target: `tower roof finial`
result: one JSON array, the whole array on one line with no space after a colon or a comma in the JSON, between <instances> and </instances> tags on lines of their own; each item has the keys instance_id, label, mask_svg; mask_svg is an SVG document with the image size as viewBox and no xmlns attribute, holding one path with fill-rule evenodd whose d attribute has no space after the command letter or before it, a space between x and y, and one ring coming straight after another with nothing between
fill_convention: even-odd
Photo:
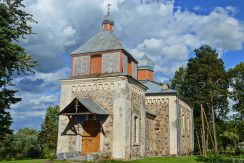
<instances>
[{"instance_id":1,"label":"tower roof finial","mask_svg":"<svg viewBox=\"0 0 244 163\"><path fill-rule=\"evenodd\" d=\"M103 17L103 21L102 24L109 24L113 26L114 24L114 20L112 16L110 14L110 6L113 6L109 3L106 5L107 9L107 14Z\"/></svg>"},{"instance_id":2,"label":"tower roof finial","mask_svg":"<svg viewBox=\"0 0 244 163\"><path fill-rule=\"evenodd\" d=\"M109 2L106 7L108 8L107 14L108 13L109 15L110 11L110 6L112 6Z\"/></svg>"}]
</instances>

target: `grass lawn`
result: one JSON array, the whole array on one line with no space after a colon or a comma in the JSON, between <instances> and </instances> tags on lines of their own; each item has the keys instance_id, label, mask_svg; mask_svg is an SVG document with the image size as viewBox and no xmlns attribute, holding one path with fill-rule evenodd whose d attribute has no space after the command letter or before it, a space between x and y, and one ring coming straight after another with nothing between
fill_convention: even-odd
<instances>
[{"instance_id":1,"label":"grass lawn","mask_svg":"<svg viewBox=\"0 0 244 163\"><path fill-rule=\"evenodd\" d=\"M156 158L149 158L136 160L126 161L117 161L113 160L99 161L102 163L136 163L179 163L177 162L184 163L196 163L195 157L177 158L168 158L166 157L162 158L158 158L154 157ZM44 159L34 159L32 160L22 160L4 161L0 163L2 163L6 162L7 163L71 163L75 161L58 161L54 160L52 161ZM75 162L77 163L76 160ZM87 163L89 162L84 162ZM199 161L198 163L200 163Z\"/></svg>"},{"instance_id":2,"label":"grass lawn","mask_svg":"<svg viewBox=\"0 0 244 163\"><path fill-rule=\"evenodd\" d=\"M241 160L240 161L240 157L234 158L226 157L223 160L219 161L220 160L216 161L211 160L211 162L209 159L197 156L191 156L187 157L178 158L174 157L161 157L147 158L135 160L127 161L118 161L113 160L99 161L101 163L201 163L208 162L219 163L217 162L226 163L232 162L235 163L244 163L244 161L243 156ZM3 162L10 163L78 163L78 161L58 161L54 160L52 161L45 159L34 159L30 160L20 160L4 161L0 162L1 163L5 163ZM236 159L236 161L232 161L232 158L235 159ZM89 163L87 162L81 161L84 163Z\"/></svg>"},{"instance_id":3,"label":"grass lawn","mask_svg":"<svg viewBox=\"0 0 244 163\"><path fill-rule=\"evenodd\" d=\"M5 161L1 161L0 163L6 163L4 162L9 163L46 163L49 161L46 159L31 159L29 160L17 160Z\"/></svg>"}]
</instances>

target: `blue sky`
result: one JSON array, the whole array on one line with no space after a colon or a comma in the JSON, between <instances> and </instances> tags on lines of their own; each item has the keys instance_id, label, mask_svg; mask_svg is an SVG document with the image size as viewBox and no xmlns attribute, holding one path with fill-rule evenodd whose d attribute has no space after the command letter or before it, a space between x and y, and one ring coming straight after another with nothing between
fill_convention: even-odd
<instances>
[{"instance_id":1,"label":"blue sky","mask_svg":"<svg viewBox=\"0 0 244 163\"><path fill-rule=\"evenodd\" d=\"M119 39L129 51L133 54L135 58L140 58L143 54L147 54L156 63L155 70L155 80L162 82L168 82L172 77L178 68L185 65L190 57L194 57L193 50L203 44L208 44L218 51L225 64L226 69L233 67L237 64L244 61L244 50L243 46L244 40L244 15L243 10L244 6L243 1L239 0L149 0L95 0L91 1L81 0L25 0L26 10L33 15L38 24L32 24L33 30L36 34L30 36L25 40L21 40L20 42L39 64L35 68L35 75L23 76L17 76L15 79L16 87L19 91L18 96L22 97L22 101L12 107L11 113L13 117L13 123L12 127L15 131L24 127L31 127L39 130L47 107L59 104L60 88L59 80L69 78L70 74L70 52L82 44L101 30L102 17L106 14L106 3L112 3L111 12L115 21L115 33ZM147 48L142 48L145 44Z\"/></svg>"}]
</instances>

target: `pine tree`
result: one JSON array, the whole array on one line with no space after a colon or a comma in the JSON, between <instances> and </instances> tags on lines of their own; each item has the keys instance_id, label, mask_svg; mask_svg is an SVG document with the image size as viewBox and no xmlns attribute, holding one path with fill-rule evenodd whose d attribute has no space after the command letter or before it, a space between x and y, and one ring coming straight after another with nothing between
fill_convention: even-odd
<instances>
[{"instance_id":1,"label":"pine tree","mask_svg":"<svg viewBox=\"0 0 244 163\"><path fill-rule=\"evenodd\" d=\"M229 110L228 107L228 103L227 99L228 95L228 76L224 68L224 64L222 60L218 57L218 53L208 45L204 45L197 49L194 50L196 57L189 59L186 69L186 73L184 74L182 69L177 72L183 74L183 79L179 80L177 73L172 81L177 81L177 84L179 93L183 95L187 100L191 102L194 108L195 131L199 132L200 128L200 105L202 104L205 109L206 113L208 117L211 121L213 125L214 134L217 135L215 129L215 120L221 119L221 118L225 117ZM217 141L215 136L215 140ZM194 146L197 147L197 145Z\"/></svg>"},{"instance_id":2,"label":"pine tree","mask_svg":"<svg viewBox=\"0 0 244 163\"><path fill-rule=\"evenodd\" d=\"M59 106L56 106L52 107L48 107L45 118L41 125L41 131L39 135L39 140L42 145L42 148L44 153L44 157L51 157L55 155L55 153L57 146L58 127L58 120Z\"/></svg>"},{"instance_id":3,"label":"pine tree","mask_svg":"<svg viewBox=\"0 0 244 163\"><path fill-rule=\"evenodd\" d=\"M235 104L233 106L233 111L235 111L239 113L239 118L242 119L244 118L244 62L241 62L241 63L237 65L232 69L229 70L230 78L230 90L231 96L230 96L232 100L233 100Z\"/></svg>"},{"instance_id":4,"label":"pine tree","mask_svg":"<svg viewBox=\"0 0 244 163\"><path fill-rule=\"evenodd\" d=\"M20 39L25 39L25 35L26 36L33 33L30 25L29 24L30 22L34 22L31 15L23 11L24 5L22 4L22 0L0 0L0 136L0 142L3 142L7 135L12 134L12 130L10 128L12 121L11 114L10 116L9 110L11 105L17 103L22 99L14 97L17 90L12 90L10 86L13 86L12 79L13 81L13 75L16 71L17 74L24 73L32 72L31 68L36 64L30 60L32 59L31 55L27 54L24 48L17 44Z\"/></svg>"}]
</instances>

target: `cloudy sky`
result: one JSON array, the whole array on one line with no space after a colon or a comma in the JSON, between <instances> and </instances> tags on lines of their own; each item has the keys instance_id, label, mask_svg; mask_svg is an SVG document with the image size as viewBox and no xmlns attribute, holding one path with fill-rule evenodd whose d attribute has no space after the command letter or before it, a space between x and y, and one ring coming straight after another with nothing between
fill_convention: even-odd
<instances>
[{"instance_id":1,"label":"cloudy sky","mask_svg":"<svg viewBox=\"0 0 244 163\"><path fill-rule=\"evenodd\" d=\"M30 127L39 129L47 107L59 104L60 88L59 79L69 78L70 74L70 52L78 47L95 34L101 31L101 21L106 12L106 3L112 3L111 12L115 21L115 33L119 39L129 51L133 54L135 58L139 58L144 54L150 56L156 63L155 69L156 73L155 80L162 82L168 82L172 77L175 71L181 66L186 65L188 59L194 56L193 50L203 44L208 44L215 48L219 53L225 64L226 69L233 67L237 64L244 61L244 50L243 46L244 40L244 2L240 0L175 0L95 0L91 1L85 0L24 0L26 6L25 10L33 15L38 24L32 24L33 30L36 34L29 37L25 40L21 40L21 45L25 47L28 52L33 55L34 60L39 61L35 69L35 75L27 76L20 76L15 79L16 87L19 91L18 96L22 97L22 101L12 107L13 125L14 130L25 127ZM142 48L145 44L147 48Z\"/></svg>"}]
</instances>

